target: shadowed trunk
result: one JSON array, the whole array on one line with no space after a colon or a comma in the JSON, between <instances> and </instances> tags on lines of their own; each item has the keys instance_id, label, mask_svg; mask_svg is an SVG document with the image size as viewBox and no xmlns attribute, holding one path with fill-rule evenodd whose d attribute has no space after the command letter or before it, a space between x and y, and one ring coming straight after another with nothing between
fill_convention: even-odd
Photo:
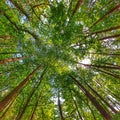
<instances>
[{"instance_id":1,"label":"shadowed trunk","mask_svg":"<svg viewBox=\"0 0 120 120\"><path fill-rule=\"evenodd\" d=\"M16 118L17 120L21 120L22 117L25 112L26 109L33 95L40 85L42 81L42 79L44 75L46 72L47 68L45 68L45 69L41 75L40 79L39 77L39 82L34 86L26 102L24 105L23 109L20 111L20 114L19 112Z\"/></svg>"},{"instance_id":2,"label":"shadowed trunk","mask_svg":"<svg viewBox=\"0 0 120 120\"><path fill-rule=\"evenodd\" d=\"M108 36L98 39L100 40L104 40L114 38L120 37L120 34L115 34L117 35Z\"/></svg>"},{"instance_id":3,"label":"shadowed trunk","mask_svg":"<svg viewBox=\"0 0 120 120\"><path fill-rule=\"evenodd\" d=\"M16 3L18 2L14 0L10 0L10 1L20 12L26 16L29 21L29 15L28 14L20 3Z\"/></svg>"},{"instance_id":4,"label":"shadowed trunk","mask_svg":"<svg viewBox=\"0 0 120 120\"><path fill-rule=\"evenodd\" d=\"M29 80L30 79L32 78L34 74L38 71L41 66L40 64L39 66L35 67L37 68L32 71L34 72L32 72L20 83L19 84L19 85L12 90L1 102L0 100L0 111L1 111L9 104L12 99L16 97L19 93L19 92L22 88Z\"/></svg>"},{"instance_id":5,"label":"shadowed trunk","mask_svg":"<svg viewBox=\"0 0 120 120\"><path fill-rule=\"evenodd\" d=\"M39 95L36 101L35 106L31 114L31 116L29 120L34 120L34 115L38 105L40 99L43 93L43 90L42 90Z\"/></svg>"},{"instance_id":6,"label":"shadowed trunk","mask_svg":"<svg viewBox=\"0 0 120 120\"><path fill-rule=\"evenodd\" d=\"M0 64L4 64L10 62L14 62L25 59L30 58L28 57L18 57L16 58L10 58L2 60L0 60Z\"/></svg>"},{"instance_id":7,"label":"shadowed trunk","mask_svg":"<svg viewBox=\"0 0 120 120\"><path fill-rule=\"evenodd\" d=\"M83 0L78 0L78 1L73 11L72 15L73 17L83 2Z\"/></svg>"},{"instance_id":8,"label":"shadowed trunk","mask_svg":"<svg viewBox=\"0 0 120 120\"><path fill-rule=\"evenodd\" d=\"M65 120L63 116L62 108L59 96L59 92L58 95L58 106L61 119L61 120Z\"/></svg>"},{"instance_id":9,"label":"shadowed trunk","mask_svg":"<svg viewBox=\"0 0 120 120\"><path fill-rule=\"evenodd\" d=\"M109 11L103 16L100 18L89 27L89 29L90 29L98 23L107 17L112 13L118 10L119 10L120 6L120 4L117 5Z\"/></svg>"},{"instance_id":10,"label":"shadowed trunk","mask_svg":"<svg viewBox=\"0 0 120 120\"><path fill-rule=\"evenodd\" d=\"M86 83L89 88L102 100L114 113L118 113L117 112L114 108L114 107L111 106L106 100L102 98L103 97L99 95L90 85Z\"/></svg>"},{"instance_id":11,"label":"shadowed trunk","mask_svg":"<svg viewBox=\"0 0 120 120\"><path fill-rule=\"evenodd\" d=\"M97 31L90 33L90 35L102 33L114 30L119 29L120 29L120 26L114 26L116 27L112 27L104 30Z\"/></svg>"},{"instance_id":12,"label":"shadowed trunk","mask_svg":"<svg viewBox=\"0 0 120 120\"><path fill-rule=\"evenodd\" d=\"M112 118L110 114L101 106L94 96L90 93L89 93L88 89L87 91L86 89L80 82L76 80L73 76L69 75L70 77L74 82L84 93L90 100L95 107L96 107L103 117L107 120L112 120Z\"/></svg>"}]
</instances>

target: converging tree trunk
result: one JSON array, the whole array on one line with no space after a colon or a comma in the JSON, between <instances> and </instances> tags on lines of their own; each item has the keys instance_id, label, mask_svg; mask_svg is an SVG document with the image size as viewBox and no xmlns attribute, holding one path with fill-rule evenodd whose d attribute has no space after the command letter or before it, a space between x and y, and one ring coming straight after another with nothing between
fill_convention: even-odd
<instances>
[{"instance_id":1,"label":"converging tree trunk","mask_svg":"<svg viewBox=\"0 0 120 120\"><path fill-rule=\"evenodd\" d=\"M1 102L0 100L0 111L1 111L9 104L11 100L17 96L19 92L22 88L33 76L39 69L41 66L42 65L40 65L35 68L37 69L32 70L34 71L30 73L22 82L9 93Z\"/></svg>"},{"instance_id":2,"label":"converging tree trunk","mask_svg":"<svg viewBox=\"0 0 120 120\"><path fill-rule=\"evenodd\" d=\"M93 104L98 110L101 114L106 120L112 120L112 118L110 114L103 108L92 94L79 82L72 76L70 74L69 76L74 82L84 93L90 100Z\"/></svg>"}]
</instances>

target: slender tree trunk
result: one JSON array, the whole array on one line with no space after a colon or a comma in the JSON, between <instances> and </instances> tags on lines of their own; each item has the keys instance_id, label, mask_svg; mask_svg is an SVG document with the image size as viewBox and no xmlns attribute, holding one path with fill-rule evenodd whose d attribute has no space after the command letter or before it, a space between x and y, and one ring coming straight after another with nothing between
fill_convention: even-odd
<instances>
[{"instance_id":1,"label":"slender tree trunk","mask_svg":"<svg viewBox=\"0 0 120 120\"><path fill-rule=\"evenodd\" d=\"M120 26L114 26L116 27L112 27L104 30L97 31L93 31L95 32L90 33L90 35L102 33L114 30L119 29L120 29Z\"/></svg>"},{"instance_id":2,"label":"slender tree trunk","mask_svg":"<svg viewBox=\"0 0 120 120\"><path fill-rule=\"evenodd\" d=\"M0 54L22 54L24 52L1 52Z\"/></svg>"},{"instance_id":3,"label":"slender tree trunk","mask_svg":"<svg viewBox=\"0 0 120 120\"><path fill-rule=\"evenodd\" d=\"M77 11L83 2L83 0L78 0L78 1L73 11L72 16L74 16L74 15Z\"/></svg>"},{"instance_id":4,"label":"slender tree trunk","mask_svg":"<svg viewBox=\"0 0 120 120\"><path fill-rule=\"evenodd\" d=\"M87 67L93 67L98 68L111 69L120 69L120 66L112 65L108 65L110 66L106 65L108 66L98 65L87 64L79 63L80 64Z\"/></svg>"},{"instance_id":5,"label":"slender tree trunk","mask_svg":"<svg viewBox=\"0 0 120 120\"><path fill-rule=\"evenodd\" d=\"M39 95L37 100L36 101L35 106L31 114L31 116L29 120L33 120L34 119L34 115L38 105L40 99L43 93L43 90L42 90Z\"/></svg>"},{"instance_id":6,"label":"slender tree trunk","mask_svg":"<svg viewBox=\"0 0 120 120\"><path fill-rule=\"evenodd\" d=\"M45 73L46 73L47 68L47 66L41 75L39 82L34 86L25 104L24 105L23 109L20 111L21 112L17 114L19 115L15 118L18 120L21 120L22 117L25 112L26 109L33 95L40 85L42 81L42 79ZM35 86L36 86L36 87L35 88Z\"/></svg>"},{"instance_id":7,"label":"slender tree trunk","mask_svg":"<svg viewBox=\"0 0 120 120\"><path fill-rule=\"evenodd\" d=\"M58 95L58 106L60 114L61 120L65 120L63 116L62 108L59 96L59 92Z\"/></svg>"},{"instance_id":8,"label":"slender tree trunk","mask_svg":"<svg viewBox=\"0 0 120 120\"><path fill-rule=\"evenodd\" d=\"M69 87L69 90L71 94L72 99L77 111L79 119L83 120L81 115L76 101L73 96L71 89Z\"/></svg>"},{"instance_id":9,"label":"slender tree trunk","mask_svg":"<svg viewBox=\"0 0 120 120\"><path fill-rule=\"evenodd\" d=\"M101 114L106 120L112 120L112 118L110 114L101 106L94 96L90 93L88 92L90 91L86 90L86 88L72 76L70 75L69 74L70 77L74 82L84 93L90 100L93 104L98 110Z\"/></svg>"},{"instance_id":10,"label":"slender tree trunk","mask_svg":"<svg viewBox=\"0 0 120 120\"><path fill-rule=\"evenodd\" d=\"M90 53L88 54L91 54L95 55L93 54L98 55L102 55L111 56L115 56L120 57L120 54L118 53Z\"/></svg>"},{"instance_id":11,"label":"slender tree trunk","mask_svg":"<svg viewBox=\"0 0 120 120\"><path fill-rule=\"evenodd\" d=\"M94 113L89 104L89 101L87 99L83 99L78 92L76 94L76 92L73 88L72 90L80 100L82 100L88 107L92 114L94 120L96 120L95 114ZM85 116L85 115L84 114L84 116Z\"/></svg>"},{"instance_id":12,"label":"slender tree trunk","mask_svg":"<svg viewBox=\"0 0 120 120\"><path fill-rule=\"evenodd\" d=\"M107 17L112 13L118 10L119 10L120 6L120 4L117 5L109 11L103 16L100 18L89 27L89 29L90 29L98 23Z\"/></svg>"},{"instance_id":13,"label":"slender tree trunk","mask_svg":"<svg viewBox=\"0 0 120 120\"><path fill-rule=\"evenodd\" d=\"M93 69L97 69L95 70L99 71L103 73L111 76L115 78L120 79L120 76L107 71L96 68Z\"/></svg>"},{"instance_id":14,"label":"slender tree trunk","mask_svg":"<svg viewBox=\"0 0 120 120\"><path fill-rule=\"evenodd\" d=\"M118 113L117 112L114 108L115 107L113 107L104 99L103 98L103 97L98 94L90 85L86 83L89 88L102 100L114 113Z\"/></svg>"},{"instance_id":15,"label":"slender tree trunk","mask_svg":"<svg viewBox=\"0 0 120 120\"><path fill-rule=\"evenodd\" d=\"M72 98L75 106L80 120L83 120L79 110L77 104L76 100L73 99L75 98Z\"/></svg>"},{"instance_id":16,"label":"slender tree trunk","mask_svg":"<svg viewBox=\"0 0 120 120\"><path fill-rule=\"evenodd\" d=\"M29 21L29 16L27 12L25 10L22 5L18 3L14 0L10 0L10 1L20 12L26 16Z\"/></svg>"},{"instance_id":17,"label":"slender tree trunk","mask_svg":"<svg viewBox=\"0 0 120 120\"><path fill-rule=\"evenodd\" d=\"M116 35L108 36L98 39L100 40L104 40L114 38L120 37L120 34L114 34Z\"/></svg>"},{"instance_id":18,"label":"slender tree trunk","mask_svg":"<svg viewBox=\"0 0 120 120\"><path fill-rule=\"evenodd\" d=\"M2 60L0 60L0 64L4 64L10 62L14 62L25 59L30 58L28 57L18 57L16 58L10 58Z\"/></svg>"},{"instance_id":19,"label":"slender tree trunk","mask_svg":"<svg viewBox=\"0 0 120 120\"><path fill-rule=\"evenodd\" d=\"M34 74L38 71L41 66L40 64L39 66L35 67L37 68L32 71L34 72L31 72L21 83L20 82L18 86L13 89L13 91L12 91L1 101L0 102L0 111L1 111L9 104L12 99L16 97L19 93L19 92L22 88L29 80L30 79L31 79Z\"/></svg>"}]
</instances>

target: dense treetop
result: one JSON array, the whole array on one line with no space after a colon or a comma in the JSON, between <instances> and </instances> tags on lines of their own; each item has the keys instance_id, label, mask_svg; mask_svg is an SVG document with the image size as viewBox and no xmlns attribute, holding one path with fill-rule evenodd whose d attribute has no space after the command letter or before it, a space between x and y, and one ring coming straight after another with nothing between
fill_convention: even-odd
<instances>
[{"instance_id":1,"label":"dense treetop","mask_svg":"<svg viewBox=\"0 0 120 120\"><path fill-rule=\"evenodd\" d=\"M120 116L120 67L120 0L0 0L0 119L3 120L104 120L119 120Z\"/></svg>"}]
</instances>

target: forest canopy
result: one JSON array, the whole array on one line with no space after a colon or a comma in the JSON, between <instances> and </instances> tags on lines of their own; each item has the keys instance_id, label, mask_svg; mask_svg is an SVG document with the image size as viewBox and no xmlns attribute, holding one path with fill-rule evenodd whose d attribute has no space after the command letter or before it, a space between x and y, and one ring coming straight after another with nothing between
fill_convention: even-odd
<instances>
[{"instance_id":1,"label":"forest canopy","mask_svg":"<svg viewBox=\"0 0 120 120\"><path fill-rule=\"evenodd\" d=\"M104 120L120 120L120 44L120 0L0 0L0 120Z\"/></svg>"}]
</instances>

